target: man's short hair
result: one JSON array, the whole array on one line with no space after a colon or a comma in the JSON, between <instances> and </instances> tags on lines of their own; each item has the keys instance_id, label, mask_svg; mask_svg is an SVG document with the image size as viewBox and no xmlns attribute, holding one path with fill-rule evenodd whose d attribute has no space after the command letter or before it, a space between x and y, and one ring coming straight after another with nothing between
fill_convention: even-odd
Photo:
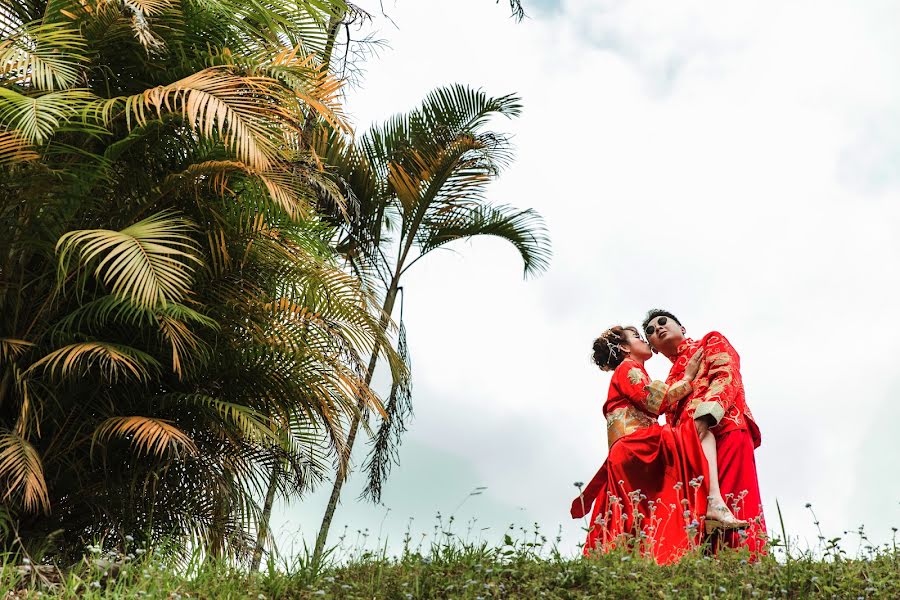
<instances>
[{"instance_id":1,"label":"man's short hair","mask_svg":"<svg viewBox=\"0 0 900 600\"><path fill-rule=\"evenodd\" d=\"M646 332L648 324L655 318L663 316L674 320L679 326L683 326L678 318L670 312L662 309L650 309L642 324L642 331Z\"/></svg>"}]
</instances>

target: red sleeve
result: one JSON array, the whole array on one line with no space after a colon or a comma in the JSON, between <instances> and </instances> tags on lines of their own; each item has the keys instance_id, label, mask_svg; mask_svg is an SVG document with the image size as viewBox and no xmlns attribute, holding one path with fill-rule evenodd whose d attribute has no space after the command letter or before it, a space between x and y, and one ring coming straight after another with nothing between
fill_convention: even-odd
<instances>
[{"instance_id":1,"label":"red sleeve","mask_svg":"<svg viewBox=\"0 0 900 600\"><path fill-rule=\"evenodd\" d=\"M612 378L611 385L619 394L641 410L652 415L658 415L664 403L667 386L658 382L652 382L658 385L652 385L649 377L644 368L636 363L627 361L618 366Z\"/></svg>"},{"instance_id":2,"label":"red sleeve","mask_svg":"<svg viewBox=\"0 0 900 600\"><path fill-rule=\"evenodd\" d=\"M707 415L713 416L717 425L734 403L740 387L740 361L737 353L725 337L717 332L712 332L705 337L704 344L704 359L708 382L708 389L697 405L693 415L694 419Z\"/></svg>"}]
</instances>

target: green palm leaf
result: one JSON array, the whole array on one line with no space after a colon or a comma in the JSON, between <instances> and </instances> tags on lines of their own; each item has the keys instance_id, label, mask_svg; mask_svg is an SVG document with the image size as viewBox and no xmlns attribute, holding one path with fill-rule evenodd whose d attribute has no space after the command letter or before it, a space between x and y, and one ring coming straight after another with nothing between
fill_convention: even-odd
<instances>
[{"instance_id":1,"label":"green palm leaf","mask_svg":"<svg viewBox=\"0 0 900 600\"><path fill-rule=\"evenodd\" d=\"M77 29L65 22L43 23L30 23L24 26L17 32L0 43L0 79L13 81L20 84L27 84L39 90L58 90L72 87L77 83L86 58L86 41Z\"/></svg>"},{"instance_id":2,"label":"green palm leaf","mask_svg":"<svg viewBox=\"0 0 900 600\"><path fill-rule=\"evenodd\" d=\"M474 205L458 207L454 210L436 213L427 220L417 241L423 254L453 241L484 235L495 236L508 241L518 250L523 261L526 276L538 274L548 268L550 259L549 239L542 217L532 209L518 209L508 206Z\"/></svg>"},{"instance_id":3,"label":"green palm leaf","mask_svg":"<svg viewBox=\"0 0 900 600\"><path fill-rule=\"evenodd\" d=\"M34 97L25 95L8 88L0 88L0 126L19 132L23 138L34 144L41 144L52 136L55 131L70 120L79 115L95 96L87 90L71 89L49 93Z\"/></svg>"},{"instance_id":4,"label":"green palm leaf","mask_svg":"<svg viewBox=\"0 0 900 600\"><path fill-rule=\"evenodd\" d=\"M196 244L187 234L193 227L191 223L170 213L160 213L137 223L121 231L99 230L72 231L62 236L57 244L61 269L67 272L71 254L78 252L82 266L100 260L94 273L110 286L114 294L130 298L134 304L148 308L182 300L192 283L193 263L201 264Z\"/></svg>"}]
</instances>

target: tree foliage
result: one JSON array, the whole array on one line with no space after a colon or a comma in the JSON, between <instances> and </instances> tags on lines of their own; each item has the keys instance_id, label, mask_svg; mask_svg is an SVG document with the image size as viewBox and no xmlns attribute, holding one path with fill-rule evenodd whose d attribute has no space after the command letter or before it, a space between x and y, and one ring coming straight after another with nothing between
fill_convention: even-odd
<instances>
[{"instance_id":1,"label":"tree foliage","mask_svg":"<svg viewBox=\"0 0 900 600\"><path fill-rule=\"evenodd\" d=\"M399 378L404 368L390 347L374 296L341 267L332 244L336 225L317 218L318 204L348 213L348 202L304 139L304 124L321 120L337 132L349 129L339 101L339 84L316 59L327 40L327 19L346 5L338 0L296 0L255 3L215 0L11 0L0 7L0 415L0 492L18 534L4 543L37 544L54 531L54 552L75 557L98 538L114 545L125 535L200 545L213 555L245 555L259 512L258 503L274 465L282 465L281 493L305 491L339 463L347 425L360 400L369 410L382 411L381 401L364 380L364 361L373 350L385 355Z\"/></svg>"}]
</instances>

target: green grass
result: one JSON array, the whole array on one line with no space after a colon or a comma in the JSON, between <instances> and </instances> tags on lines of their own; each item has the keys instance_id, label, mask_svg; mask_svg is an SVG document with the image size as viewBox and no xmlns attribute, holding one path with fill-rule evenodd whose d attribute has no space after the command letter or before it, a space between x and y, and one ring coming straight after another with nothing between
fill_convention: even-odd
<instances>
[{"instance_id":1,"label":"green grass","mask_svg":"<svg viewBox=\"0 0 900 600\"><path fill-rule=\"evenodd\" d=\"M900 598L900 553L894 544L878 548L861 543L857 555L849 558L836 542L826 543L816 552L806 552L784 559L784 546L776 541L773 550L783 557L777 561L772 555L751 563L743 553L728 551L715 560L697 552L674 566L660 567L628 553L609 554L590 559L563 557L536 532L534 536L517 541L507 536L499 546L466 542L447 534L424 550L407 546L403 557L389 558L382 553L357 548L342 556L339 564L313 573L304 557L278 565L272 560L264 571L253 576L243 570L212 562L164 560L157 556L88 555L83 562L61 573L44 566L40 577L21 559L4 561L0 575L0 588L10 591L5 598L203 598L406 599L595 598Z\"/></svg>"}]
</instances>

